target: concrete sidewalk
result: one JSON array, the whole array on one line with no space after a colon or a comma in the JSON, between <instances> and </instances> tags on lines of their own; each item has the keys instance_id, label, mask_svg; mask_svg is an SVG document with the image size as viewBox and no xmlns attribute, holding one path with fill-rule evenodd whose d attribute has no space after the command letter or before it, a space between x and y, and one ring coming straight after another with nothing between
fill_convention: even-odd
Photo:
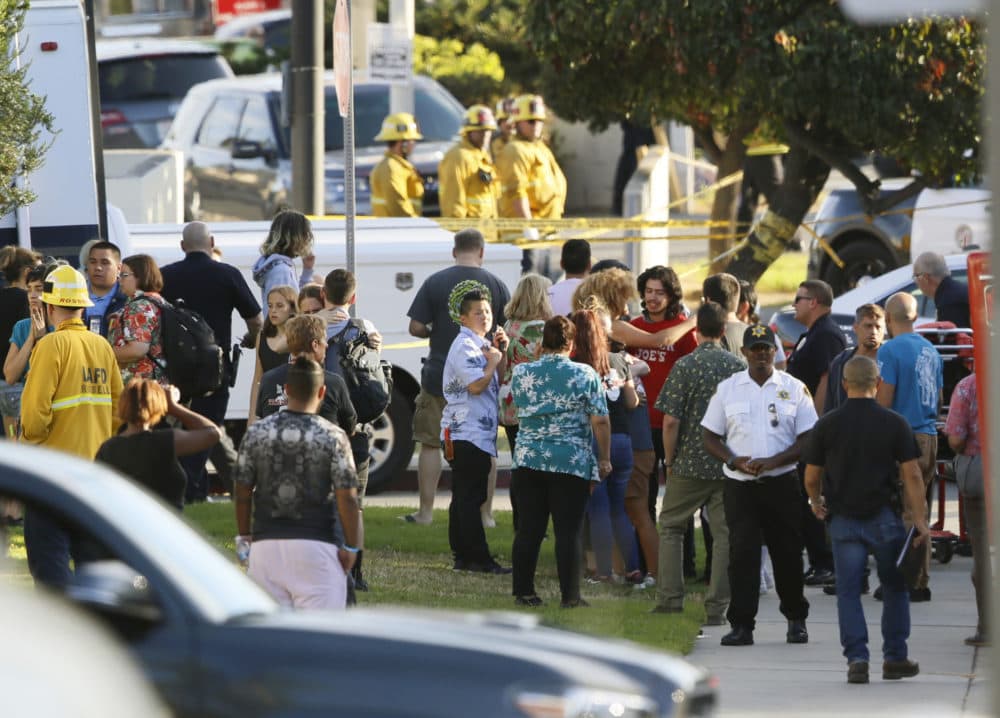
<instances>
[{"instance_id":1,"label":"concrete sidewalk","mask_svg":"<svg viewBox=\"0 0 1000 718\"><path fill-rule=\"evenodd\" d=\"M976 617L973 589L969 577L972 559L956 555L948 565L932 562L930 584L933 601L911 605L911 638L908 645L910 658L920 663L920 675L911 679L884 682L881 677L881 604L868 594L862 600L868 624L871 684L863 685L846 684L846 662L841 653L835 597L824 595L821 588L806 588L811 613L807 622L810 639L807 645L788 645L785 640L787 624L780 612L775 591L761 597L753 647L723 647L718 643L729 627L707 627L687 659L710 669L719 679L720 715L727 718L771 717L777 714L836 718L874 716L992 717L989 683L992 648L977 649L963 645L964 638L975 633ZM873 572L872 589L879 583Z\"/></svg>"}]
</instances>

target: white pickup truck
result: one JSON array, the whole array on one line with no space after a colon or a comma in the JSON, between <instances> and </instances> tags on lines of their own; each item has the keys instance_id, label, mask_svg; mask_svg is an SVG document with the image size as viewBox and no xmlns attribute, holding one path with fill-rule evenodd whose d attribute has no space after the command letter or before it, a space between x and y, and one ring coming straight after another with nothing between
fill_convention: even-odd
<instances>
[{"instance_id":1,"label":"white pickup truck","mask_svg":"<svg viewBox=\"0 0 1000 718\"><path fill-rule=\"evenodd\" d=\"M356 235L357 315L372 321L383 335L383 357L393 364L394 389L392 402L386 415L373 425L372 446L373 467L368 490L381 489L400 471L406 469L413 451L411 419L415 399L419 389L421 364L428 351L426 343L409 336L407 311L418 288L429 275L452 264L453 235L428 219L396 219L358 218ZM223 251L223 261L239 268L257 297L260 289L254 282L250 271L269 228L265 222L211 224L217 246ZM160 266L183 259L180 243L182 225L134 225L130 228L132 252L151 254ZM321 220L313 222L317 275L324 275L336 267L346 267L345 228L344 220ZM232 392L226 422L238 437L247 418L254 363L253 351L244 350L235 387ZM493 244L487 246L484 266L513 289L520 275L521 250L511 245ZM232 337L241 337L246 331L244 322L234 313Z\"/></svg>"}]
</instances>

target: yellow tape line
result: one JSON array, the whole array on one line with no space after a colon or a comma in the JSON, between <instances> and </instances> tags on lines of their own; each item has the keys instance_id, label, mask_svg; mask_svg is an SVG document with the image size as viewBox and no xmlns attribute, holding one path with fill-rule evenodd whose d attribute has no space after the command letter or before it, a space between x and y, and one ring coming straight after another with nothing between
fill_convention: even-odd
<instances>
[{"instance_id":1,"label":"yellow tape line","mask_svg":"<svg viewBox=\"0 0 1000 718\"><path fill-rule=\"evenodd\" d=\"M425 347L429 346L429 341L425 338L420 340L383 345L381 348L382 351L389 350L401 350Z\"/></svg>"}]
</instances>

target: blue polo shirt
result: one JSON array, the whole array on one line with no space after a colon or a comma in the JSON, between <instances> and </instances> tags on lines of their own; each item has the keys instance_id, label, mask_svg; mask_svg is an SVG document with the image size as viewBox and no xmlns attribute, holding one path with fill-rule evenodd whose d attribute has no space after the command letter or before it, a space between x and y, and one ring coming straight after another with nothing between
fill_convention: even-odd
<instances>
[{"instance_id":1,"label":"blue polo shirt","mask_svg":"<svg viewBox=\"0 0 1000 718\"><path fill-rule=\"evenodd\" d=\"M187 308L199 313L214 331L217 343L228 353L232 343L232 314L235 309L243 319L251 319L261 312L261 308L249 286L240 271L234 266L215 260L203 251L188 252L184 259L161 268L164 285L161 295L172 304L181 298Z\"/></svg>"}]
</instances>

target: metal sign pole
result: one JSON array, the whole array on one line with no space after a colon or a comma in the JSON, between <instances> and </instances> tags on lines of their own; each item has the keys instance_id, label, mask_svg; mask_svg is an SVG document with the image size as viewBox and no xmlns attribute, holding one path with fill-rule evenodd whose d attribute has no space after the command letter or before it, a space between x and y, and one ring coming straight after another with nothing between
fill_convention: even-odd
<instances>
[{"instance_id":1,"label":"metal sign pole","mask_svg":"<svg viewBox=\"0 0 1000 718\"><path fill-rule=\"evenodd\" d=\"M333 22L335 69L339 109L343 118L345 219L345 234L346 266L348 271L355 274L356 260L355 229L356 207L353 81L353 66L351 44L351 0L337 0ZM356 308L352 305L350 310L353 317Z\"/></svg>"}]
</instances>

